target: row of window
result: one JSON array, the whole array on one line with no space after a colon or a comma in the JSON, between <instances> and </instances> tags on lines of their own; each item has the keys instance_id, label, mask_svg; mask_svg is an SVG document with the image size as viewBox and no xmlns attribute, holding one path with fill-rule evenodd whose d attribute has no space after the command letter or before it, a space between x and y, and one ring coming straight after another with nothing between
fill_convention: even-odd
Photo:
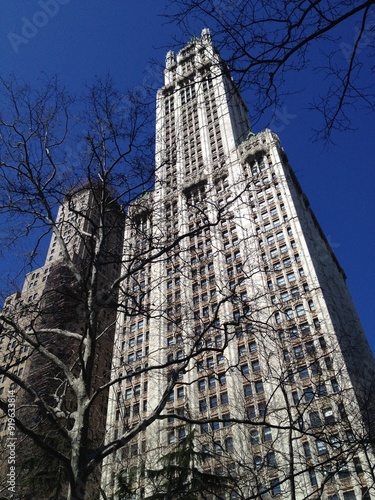
<instances>
[{"instance_id":1,"label":"row of window","mask_svg":"<svg viewBox=\"0 0 375 500\"><path fill-rule=\"evenodd\" d=\"M245 398L252 397L254 393L255 394L263 394L264 392L264 388L263 381L261 380L257 380L252 383L252 384L248 383L243 386L244 394ZM248 367L247 365L242 365L241 368L241 374L245 376L249 374ZM244 373L243 369L246 368Z\"/></svg>"},{"instance_id":2,"label":"row of window","mask_svg":"<svg viewBox=\"0 0 375 500\"><path fill-rule=\"evenodd\" d=\"M300 317L305 315L305 310L303 304L297 304L294 308L290 307L284 310L283 313L286 320L292 320L296 317ZM277 311L275 314L275 320L277 324L281 323L283 318L281 312Z\"/></svg>"},{"instance_id":3,"label":"row of window","mask_svg":"<svg viewBox=\"0 0 375 500\"><path fill-rule=\"evenodd\" d=\"M197 383L197 385L199 392L203 392L207 390L207 389L211 389L215 388L218 384L223 387L226 383L226 377L225 373L218 373L220 374L211 375L207 377L199 379Z\"/></svg>"},{"instance_id":4,"label":"row of window","mask_svg":"<svg viewBox=\"0 0 375 500\"><path fill-rule=\"evenodd\" d=\"M200 412L206 412L208 408L212 409L216 409L217 408L219 404L224 405L228 404L229 401L227 392L222 392L219 396L215 395L211 396L207 399L203 399L199 400L199 408Z\"/></svg>"},{"instance_id":5,"label":"row of window","mask_svg":"<svg viewBox=\"0 0 375 500\"><path fill-rule=\"evenodd\" d=\"M325 383L322 383L314 387L310 386L303 389L303 392L301 398L297 391L293 391L292 394L293 402L297 407L301 402L310 403L313 399L317 398L321 398L327 396L328 392L327 388ZM333 393L337 393L340 392L340 387L338 383L336 378L331 378L330 382Z\"/></svg>"}]
</instances>

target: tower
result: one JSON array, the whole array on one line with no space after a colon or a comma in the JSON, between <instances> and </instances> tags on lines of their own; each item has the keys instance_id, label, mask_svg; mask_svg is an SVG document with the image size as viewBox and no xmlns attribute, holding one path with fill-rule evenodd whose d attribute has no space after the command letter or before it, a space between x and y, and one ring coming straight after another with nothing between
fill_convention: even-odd
<instances>
[{"instance_id":1,"label":"tower","mask_svg":"<svg viewBox=\"0 0 375 500\"><path fill-rule=\"evenodd\" d=\"M207 498L307 498L341 499L370 498L373 481L371 470L372 452L369 424L363 409L372 405L373 358L345 284L345 276L314 215L276 135L269 129L256 134L251 133L246 107L226 67L215 50L208 30L203 30L201 38L194 38L176 55L167 53L164 87L157 94L156 155L155 191L140 198L131 208L125 230L124 270L129 277L118 313L112 373L120 381L111 389L107 422L108 441L122 437L146 422L105 464L102 485L109 495L116 495L120 478L140 499L166 487L164 482L153 483L155 469L162 470L161 457L178 448L178 443L193 435L196 448L206 459L192 465L226 479L221 493L207 490Z\"/></svg>"}]
</instances>

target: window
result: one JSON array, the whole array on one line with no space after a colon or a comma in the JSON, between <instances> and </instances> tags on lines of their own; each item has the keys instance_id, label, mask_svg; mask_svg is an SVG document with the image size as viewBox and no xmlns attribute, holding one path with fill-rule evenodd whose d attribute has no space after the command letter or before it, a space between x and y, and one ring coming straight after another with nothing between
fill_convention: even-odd
<instances>
[{"instance_id":1,"label":"window","mask_svg":"<svg viewBox=\"0 0 375 500\"><path fill-rule=\"evenodd\" d=\"M183 387L179 387L178 389L177 387L177 397L179 398L183 398L184 396L184 389Z\"/></svg>"},{"instance_id":2,"label":"window","mask_svg":"<svg viewBox=\"0 0 375 500\"><path fill-rule=\"evenodd\" d=\"M324 358L325 363L328 370L332 370L333 368L332 359L328 356Z\"/></svg>"},{"instance_id":3,"label":"window","mask_svg":"<svg viewBox=\"0 0 375 500\"><path fill-rule=\"evenodd\" d=\"M227 452L232 452L234 450L233 439L232 437L227 437L229 438L225 439L225 448Z\"/></svg>"},{"instance_id":4,"label":"window","mask_svg":"<svg viewBox=\"0 0 375 500\"><path fill-rule=\"evenodd\" d=\"M313 375L320 375L321 373L321 369L318 361L315 361L310 365L311 369Z\"/></svg>"},{"instance_id":5,"label":"window","mask_svg":"<svg viewBox=\"0 0 375 500\"><path fill-rule=\"evenodd\" d=\"M331 407L327 408L324 408L323 411L324 418L325 422L327 425L331 425L335 424L335 418L333 414L333 411Z\"/></svg>"},{"instance_id":6,"label":"window","mask_svg":"<svg viewBox=\"0 0 375 500\"><path fill-rule=\"evenodd\" d=\"M204 391L206 387L206 382L203 378L203 380L199 380L198 383L198 390L200 391Z\"/></svg>"},{"instance_id":7,"label":"window","mask_svg":"<svg viewBox=\"0 0 375 500\"><path fill-rule=\"evenodd\" d=\"M259 360L256 360L251 363L253 373L254 372L256 372L260 371L260 367Z\"/></svg>"},{"instance_id":8,"label":"window","mask_svg":"<svg viewBox=\"0 0 375 500\"><path fill-rule=\"evenodd\" d=\"M285 285L285 278L282 276L281 276L277 278L276 281L278 286L282 286Z\"/></svg>"},{"instance_id":9,"label":"window","mask_svg":"<svg viewBox=\"0 0 375 500\"><path fill-rule=\"evenodd\" d=\"M303 443L303 447L304 453L306 458L311 457L311 452L310 448L309 443L305 442Z\"/></svg>"},{"instance_id":10,"label":"window","mask_svg":"<svg viewBox=\"0 0 375 500\"><path fill-rule=\"evenodd\" d=\"M256 418L256 411L254 406L250 406L246 408L246 414L248 419L252 419Z\"/></svg>"},{"instance_id":11,"label":"window","mask_svg":"<svg viewBox=\"0 0 375 500\"><path fill-rule=\"evenodd\" d=\"M320 440L317 440L316 442L316 446L318 455L321 455L327 453L327 446L325 442Z\"/></svg>"},{"instance_id":12,"label":"window","mask_svg":"<svg viewBox=\"0 0 375 500\"><path fill-rule=\"evenodd\" d=\"M290 308L289 308L285 310L285 315L287 320L292 320L294 317L294 313L292 309Z\"/></svg>"},{"instance_id":13,"label":"window","mask_svg":"<svg viewBox=\"0 0 375 500\"><path fill-rule=\"evenodd\" d=\"M357 474L361 474L363 471L363 469L359 457L354 457L353 462L354 462L355 470Z\"/></svg>"},{"instance_id":14,"label":"window","mask_svg":"<svg viewBox=\"0 0 375 500\"><path fill-rule=\"evenodd\" d=\"M339 449L341 446L341 442L338 434L334 434L334 435L329 436L329 440L331 445L333 449Z\"/></svg>"},{"instance_id":15,"label":"window","mask_svg":"<svg viewBox=\"0 0 375 500\"><path fill-rule=\"evenodd\" d=\"M250 384L244 386L244 393L245 397L251 397L252 395L252 388Z\"/></svg>"},{"instance_id":16,"label":"window","mask_svg":"<svg viewBox=\"0 0 375 500\"><path fill-rule=\"evenodd\" d=\"M263 382L261 381L256 381L255 384L255 389L257 394L265 392L264 391Z\"/></svg>"},{"instance_id":17,"label":"window","mask_svg":"<svg viewBox=\"0 0 375 500\"><path fill-rule=\"evenodd\" d=\"M222 393L220 395L221 404L228 404L228 393L226 392Z\"/></svg>"},{"instance_id":18,"label":"window","mask_svg":"<svg viewBox=\"0 0 375 500\"><path fill-rule=\"evenodd\" d=\"M268 467L275 468L277 465L276 460L276 456L274 452L268 452L266 456L266 462L268 466Z\"/></svg>"},{"instance_id":19,"label":"window","mask_svg":"<svg viewBox=\"0 0 375 500\"><path fill-rule=\"evenodd\" d=\"M290 338L297 338L298 336L298 332L297 327L293 326L289 328L288 331Z\"/></svg>"},{"instance_id":20,"label":"window","mask_svg":"<svg viewBox=\"0 0 375 500\"><path fill-rule=\"evenodd\" d=\"M308 355L313 356L315 352L315 347L313 341L309 341L311 342L306 342L305 347Z\"/></svg>"},{"instance_id":21,"label":"window","mask_svg":"<svg viewBox=\"0 0 375 500\"><path fill-rule=\"evenodd\" d=\"M317 481L316 476L314 469L309 469L310 484L313 486L317 485Z\"/></svg>"},{"instance_id":22,"label":"window","mask_svg":"<svg viewBox=\"0 0 375 500\"><path fill-rule=\"evenodd\" d=\"M279 479L273 479L270 481L271 491L273 496L275 496L281 494L281 487Z\"/></svg>"},{"instance_id":23,"label":"window","mask_svg":"<svg viewBox=\"0 0 375 500\"><path fill-rule=\"evenodd\" d=\"M256 445L260 443L259 436L259 434L257 430L252 430L250 434L250 441L252 445Z\"/></svg>"},{"instance_id":24,"label":"window","mask_svg":"<svg viewBox=\"0 0 375 500\"><path fill-rule=\"evenodd\" d=\"M343 479L349 476L349 471L348 466L347 464L343 464L340 468L338 474L339 478L342 479ZM344 493L344 498L346 498L345 495ZM351 498L353 497L348 497ZM355 496L354 497L355 499Z\"/></svg>"},{"instance_id":25,"label":"window","mask_svg":"<svg viewBox=\"0 0 375 500\"><path fill-rule=\"evenodd\" d=\"M340 392L340 388L338 383L336 379L337 378L333 378L332 380L331 378L331 383L333 391L333 392L338 393L336 392Z\"/></svg>"},{"instance_id":26,"label":"window","mask_svg":"<svg viewBox=\"0 0 375 500\"><path fill-rule=\"evenodd\" d=\"M309 323L304 323L300 325L300 329L303 337L304 336L305 336L309 334L310 332L310 328L308 324Z\"/></svg>"},{"instance_id":27,"label":"window","mask_svg":"<svg viewBox=\"0 0 375 500\"><path fill-rule=\"evenodd\" d=\"M318 386L318 397L320 398L324 398L322 397L327 396L327 386L326 388L325 384L322 384Z\"/></svg>"},{"instance_id":28,"label":"window","mask_svg":"<svg viewBox=\"0 0 375 500\"><path fill-rule=\"evenodd\" d=\"M250 342L249 345L249 349L250 353L253 353L257 351L257 345L255 341L254 342Z\"/></svg>"},{"instance_id":29,"label":"window","mask_svg":"<svg viewBox=\"0 0 375 500\"><path fill-rule=\"evenodd\" d=\"M169 363L173 362L174 358L174 356L171 352L171 354L168 354L167 358L167 362Z\"/></svg>"},{"instance_id":30,"label":"window","mask_svg":"<svg viewBox=\"0 0 375 500\"><path fill-rule=\"evenodd\" d=\"M314 392L312 388L311 387L307 387L309 388L304 389L304 397L306 402L311 402L314 397Z\"/></svg>"},{"instance_id":31,"label":"window","mask_svg":"<svg viewBox=\"0 0 375 500\"><path fill-rule=\"evenodd\" d=\"M227 414L223 414L223 416L222 416L224 423L223 421L223 426L226 427L230 426L231 422L230 421L230 415L229 413Z\"/></svg>"},{"instance_id":32,"label":"window","mask_svg":"<svg viewBox=\"0 0 375 500\"><path fill-rule=\"evenodd\" d=\"M305 314L304 308L302 304L298 304L296 307L296 313L298 317L299 317Z\"/></svg>"},{"instance_id":33,"label":"window","mask_svg":"<svg viewBox=\"0 0 375 500\"><path fill-rule=\"evenodd\" d=\"M306 365L302 365L304 366L300 366L298 369L299 378L302 380L309 378L309 373Z\"/></svg>"},{"instance_id":34,"label":"window","mask_svg":"<svg viewBox=\"0 0 375 500\"><path fill-rule=\"evenodd\" d=\"M135 396L139 396L141 391L141 387L140 385L136 385L134 388L134 394Z\"/></svg>"},{"instance_id":35,"label":"window","mask_svg":"<svg viewBox=\"0 0 375 500\"><path fill-rule=\"evenodd\" d=\"M280 262L276 262L274 265L274 271L279 271L283 268L282 267Z\"/></svg>"},{"instance_id":36,"label":"window","mask_svg":"<svg viewBox=\"0 0 375 500\"><path fill-rule=\"evenodd\" d=\"M293 288L292 287L291 292L292 298L298 298L300 295L299 291L297 287Z\"/></svg>"},{"instance_id":37,"label":"window","mask_svg":"<svg viewBox=\"0 0 375 500\"><path fill-rule=\"evenodd\" d=\"M210 408L216 408L217 406L217 398L216 396L212 396L211 398L210 396Z\"/></svg>"},{"instance_id":38,"label":"window","mask_svg":"<svg viewBox=\"0 0 375 500\"><path fill-rule=\"evenodd\" d=\"M210 389L211 388L212 388L216 386L216 380L214 376L210 376L208 379Z\"/></svg>"},{"instance_id":39,"label":"window","mask_svg":"<svg viewBox=\"0 0 375 500\"><path fill-rule=\"evenodd\" d=\"M362 500L371 500L370 493L369 489L366 487L364 488L362 488Z\"/></svg>"},{"instance_id":40,"label":"window","mask_svg":"<svg viewBox=\"0 0 375 500\"><path fill-rule=\"evenodd\" d=\"M281 301L284 302L288 301L289 297L289 293L286 291L285 291L281 293L280 296Z\"/></svg>"},{"instance_id":41,"label":"window","mask_svg":"<svg viewBox=\"0 0 375 500\"><path fill-rule=\"evenodd\" d=\"M185 438L186 434L186 429L183 427L182 427L178 429L178 435L180 441L182 439Z\"/></svg>"},{"instance_id":42,"label":"window","mask_svg":"<svg viewBox=\"0 0 375 500\"><path fill-rule=\"evenodd\" d=\"M263 431L263 441L265 442L272 441L272 432L271 428L267 427L265 427Z\"/></svg>"},{"instance_id":43,"label":"window","mask_svg":"<svg viewBox=\"0 0 375 500\"><path fill-rule=\"evenodd\" d=\"M201 412L205 412L207 409L207 405L206 400L200 400L199 403L199 408Z\"/></svg>"},{"instance_id":44,"label":"window","mask_svg":"<svg viewBox=\"0 0 375 500\"><path fill-rule=\"evenodd\" d=\"M241 372L243 376L247 375L251 372L249 372L249 368L248 364L245 364L241 366Z\"/></svg>"},{"instance_id":45,"label":"window","mask_svg":"<svg viewBox=\"0 0 375 500\"><path fill-rule=\"evenodd\" d=\"M296 273L292 272L287 274L287 278L288 282L294 282L296 279L295 274Z\"/></svg>"},{"instance_id":46,"label":"window","mask_svg":"<svg viewBox=\"0 0 375 500\"><path fill-rule=\"evenodd\" d=\"M239 358L240 357L242 357L246 355L246 346L240 346L238 349Z\"/></svg>"},{"instance_id":47,"label":"window","mask_svg":"<svg viewBox=\"0 0 375 500\"><path fill-rule=\"evenodd\" d=\"M132 397L132 389L127 389L125 392L125 397L126 401L127 399L131 399Z\"/></svg>"},{"instance_id":48,"label":"window","mask_svg":"<svg viewBox=\"0 0 375 500\"><path fill-rule=\"evenodd\" d=\"M310 413L310 422L312 427L319 427L322 425L320 417L318 412L315 411Z\"/></svg>"},{"instance_id":49,"label":"window","mask_svg":"<svg viewBox=\"0 0 375 500\"><path fill-rule=\"evenodd\" d=\"M347 491L349 492L344 492L344 500L356 500L356 496L354 492L355 491ZM340 473L339 474L340 476Z\"/></svg>"},{"instance_id":50,"label":"window","mask_svg":"<svg viewBox=\"0 0 375 500\"><path fill-rule=\"evenodd\" d=\"M297 359L300 359L304 357L304 353L302 347L302 345L297 345L299 346L294 347L294 354Z\"/></svg>"}]
</instances>

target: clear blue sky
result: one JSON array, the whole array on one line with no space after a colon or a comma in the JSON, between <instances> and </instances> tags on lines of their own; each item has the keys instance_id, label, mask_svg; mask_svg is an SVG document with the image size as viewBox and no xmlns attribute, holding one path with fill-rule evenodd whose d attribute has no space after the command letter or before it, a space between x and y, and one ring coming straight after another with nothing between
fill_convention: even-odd
<instances>
[{"instance_id":1,"label":"clear blue sky","mask_svg":"<svg viewBox=\"0 0 375 500\"><path fill-rule=\"evenodd\" d=\"M76 2L69 0L22 0L13 2L3 1L0 25L0 72L3 77L13 74L27 81L36 82L40 76L57 74L68 89L78 93L98 75L113 74L119 87L126 89L141 88L145 78L153 78L158 86L162 83L162 74L150 69L150 59L156 59L163 65L166 52L174 44L173 38L183 38L176 27L166 24L161 16L166 0L144 0L138 2L83 0ZM335 137L335 144L327 148L311 141L312 130L317 118L306 109L312 89L324 84L321 74L312 72L308 75L300 75L299 86L304 89L303 93L289 98L285 108L279 110L279 118L273 124L273 128L279 135L290 161L337 256L348 277L348 284L371 346L375 351L375 335L374 304L375 288L374 181L374 149L375 127L372 115L359 109L353 115L353 122L358 131L345 133ZM0 265L3 278L15 263L5 255ZM344 41L351 42L355 32L344 33ZM251 112L251 96L245 96L246 101ZM255 131L266 125L266 121L256 127ZM197 26L196 34L200 34L202 26Z\"/></svg>"}]
</instances>

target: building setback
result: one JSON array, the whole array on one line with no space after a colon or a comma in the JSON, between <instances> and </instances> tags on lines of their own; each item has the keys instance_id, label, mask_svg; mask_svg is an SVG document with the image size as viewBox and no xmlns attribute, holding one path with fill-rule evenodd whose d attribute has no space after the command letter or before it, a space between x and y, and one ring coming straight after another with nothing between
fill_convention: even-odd
<instances>
[{"instance_id":1,"label":"building setback","mask_svg":"<svg viewBox=\"0 0 375 500\"><path fill-rule=\"evenodd\" d=\"M373 358L345 283L345 276L312 211L276 135L270 130L252 134L245 104L205 29L200 38L193 38L177 55L167 52L164 86L158 92L156 118L156 178L154 191L141 197L131 208L125 229L123 270L130 277L123 289L115 336L112 375L121 379L110 391L107 421L107 442L118 438L149 417L172 387L160 417L106 460L101 483L109 498L121 498L120 485L126 483L138 499L165 491L166 481L154 471L163 468L162 459L193 435L194 451L204 453L205 459L190 459L191 467L225 478L220 495L207 485L208 494L196 498L285 498L360 499L375 496L371 465L373 458L364 408L370 407ZM193 487L187 478L185 488Z\"/></svg>"}]
</instances>

